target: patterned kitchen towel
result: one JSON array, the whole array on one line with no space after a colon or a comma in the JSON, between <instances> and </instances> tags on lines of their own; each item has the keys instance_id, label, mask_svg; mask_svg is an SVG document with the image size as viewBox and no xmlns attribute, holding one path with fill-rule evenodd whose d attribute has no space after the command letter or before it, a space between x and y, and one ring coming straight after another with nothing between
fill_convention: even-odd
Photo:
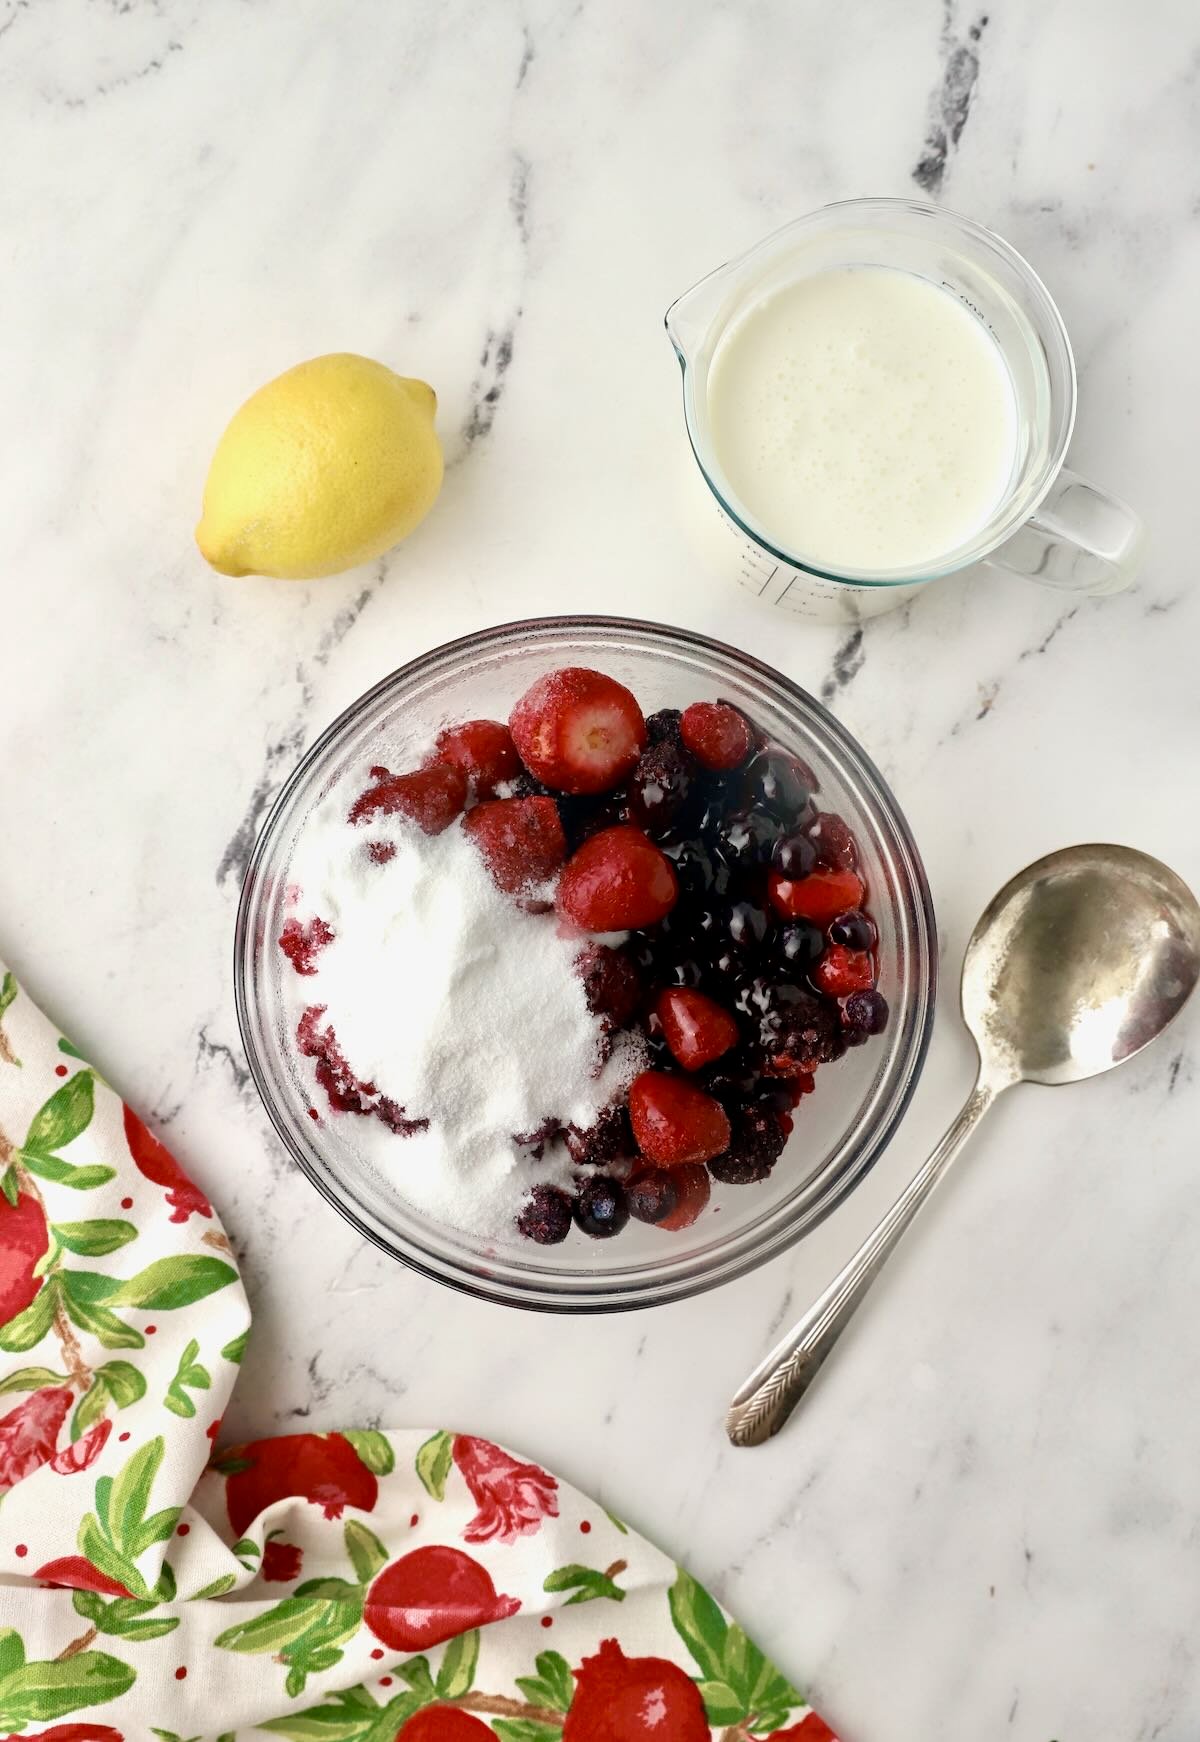
<instances>
[{"instance_id":1,"label":"patterned kitchen towel","mask_svg":"<svg viewBox=\"0 0 1200 1742\"><path fill-rule=\"evenodd\" d=\"M266 1736L324 1742L708 1742L713 1729L726 1741L827 1742L833 1733L688 1573L547 1471L471 1434L420 1431L303 1433L212 1450L249 1333L250 1313L229 1242L209 1203L164 1147L35 1008L0 962L0 1455L0 1733L75 1742L231 1742Z\"/></svg>"}]
</instances>

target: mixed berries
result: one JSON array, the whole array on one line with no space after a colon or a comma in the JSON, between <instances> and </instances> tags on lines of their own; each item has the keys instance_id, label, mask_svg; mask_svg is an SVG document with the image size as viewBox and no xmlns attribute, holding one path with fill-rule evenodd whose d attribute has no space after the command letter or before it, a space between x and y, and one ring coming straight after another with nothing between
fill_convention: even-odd
<instances>
[{"instance_id":1,"label":"mixed berries","mask_svg":"<svg viewBox=\"0 0 1200 1742\"><path fill-rule=\"evenodd\" d=\"M532 1183L516 1214L516 1229L534 1243L558 1244L576 1227L595 1240L614 1238L632 1219L670 1231L690 1226L708 1205L712 1184L741 1185L765 1180L780 1161L803 1097L813 1091L815 1071L885 1030L889 1008L877 988L877 935L854 834L841 817L817 808L817 778L802 760L769 739L741 710L722 700L644 715L633 693L610 676L572 666L545 674L517 702L507 723L477 719L442 731L424 767L401 775L377 765L349 813L356 826L398 813L432 836L461 821L500 890L580 941L576 965L589 1007L608 1037L627 1030L641 1037L646 1063L620 1098L586 1128L555 1124L513 1139L532 1158L561 1143L573 1171L574 1189ZM318 1006L302 1018L297 1039L335 1110L377 1116L399 1134L422 1126L351 1072ZM316 955L334 936L323 921L287 921L278 942L299 975L312 974ZM383 863L387 844L367 842L367 851Z\"/></svg>"}]
</instances>

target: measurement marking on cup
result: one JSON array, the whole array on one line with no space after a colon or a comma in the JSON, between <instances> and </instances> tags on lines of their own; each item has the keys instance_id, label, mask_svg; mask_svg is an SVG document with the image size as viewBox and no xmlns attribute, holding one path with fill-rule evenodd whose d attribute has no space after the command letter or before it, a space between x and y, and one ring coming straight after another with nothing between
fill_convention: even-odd
<instances>
[{"instance_id":1,"label":"measurement marking on cup","mask_svg":"<svg viewBox=\"0 0 1200 1742\"><path fill-rule=\"evenodd\" d=\"M761 598L773 580L779 569L779 564L774 565L761 586L758 590L758 596Z\"/></svg>"}]
</instances>

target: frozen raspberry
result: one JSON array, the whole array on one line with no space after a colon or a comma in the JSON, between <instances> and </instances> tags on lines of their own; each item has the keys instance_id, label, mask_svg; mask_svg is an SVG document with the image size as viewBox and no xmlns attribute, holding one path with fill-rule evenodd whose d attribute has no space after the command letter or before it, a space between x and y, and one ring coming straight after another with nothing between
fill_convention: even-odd
<instances>
[{"instance_id":1,"label":"frozen raspberry","mask_svg":"<svg viewBox=\"0 0 1200 1742\"><path fill-rule=\"evenodd\" d=\"M396 850L394 843L383 841L375 841L367 843L367 855L373 863L380 865L390 862L395 856Z\"/></svg>"},{"instance_id":2,"label":"frozen raspberry","mask_svg":"<svg viewBox=\"0 0 1200 1742\"><path fill-rule=\"evenodd\" d=\"M566 842L557 808L550 797L496 799L479 804L464 817L462 829L482 854L494 882L506 893L514 895L545 881L559 869L566 857Z\"/></svg>"},{"instance_id":3,"label":"frozen raspberry","mask_svg":"<svg viewBox=\"0 0 1200 1742\"><path fill-rule=\"evenodd\" d=\"M485 799L492 797L498 784L515 778L521 773L521 764L508 727L499 722L484 719L469 721L440 733L436 741L436 760L458 767L466 775L477 798Z\"/></svg>"},{"instance_id":4,"label":"frozen raspberry","mask_svg":"<svg viewBox=\"0 0 1200 1742\"><path fill-rule=\"evenodd\" d=\"M628 824L601 831L584 842L567 863L557 887L558 912L584 930L603 932L642 928L659 922L674 905L678 888L672 865L643 832Z\"/></svg>"},{"instance_id":5,"label":"frozen raspberry","mask_svg":"<svg viewBox=\"0 0 1200 1742\"><path fill-rule=\"evenodd\" d=\"M445 830L463 810L467 796L467 779L461 768L438 762L411 773L381 778L356 799L349 814L349 822L359 824L381 815L403 815L412 820L428 835L436 835Z\"/></svg>"},{"instance_id":6,"label":"frozen raspberry","mask_svg":"<svg viewBox=\"0 0 1200 1742\"><path fill-rule=\"evenodd\" d=\"M753 736L745 717L728 703L694 703L683 712L680 727L682 742L701 765L712 772L726 772L736 769L747 761L754 746Z\"/></svg>"},{"instance_id":7,"label":"frozen raspberry","mask_svg":"<svg viewBox=\"0 0 1200 1742\"><path fill-rule=\"evenodd\" d=\"M857 844L853 833L841 817L831 813L820 813L805 831L815 847L819 863L831 869L856 870L859 862Z\"/></svg>"},{"instance_id":8,"label":"frozen raspberry","mask_svg":"<svg viewBox=\"0 0 1200 1742\"><path fill-rule=\"evenodd\" d=\"M769 1175L785 1146L786 1136L775 1113L761 1106L740 1109L731 1120L732 1132L729 1146L724 1153L709 1160L708 1167L713 1177L722 1183L737 1184L760 1181Z\"/></svg>"},{"instance_id":9,"label":"frozen raspberry","mask_svg":"<svg viewBox=\"0 0 1200 1742\"><path fill-rule=\"evenodd\" d=\"M869 951L855 951L838 944L831 944L812 972L812 980L824 994L835 998L847 997L854 992L872 989L875 978L874 962Z\"/></svg>"},{"instance_id":10,"label":"frozen raspberry","mask_svg":"<svg viewBox=\"0 0 1200 1742\"><path fill-rule=\"evenodd\" d=\"M627 1204L631 1215L637 1220L651 1224L660 1224L676 1210L679 1201L678 1192L672 1178L672 1170L653 1167L634 1176L625 1186Z\"/></svg>"},{"instance_id":11,"label":"frozen raspberry","mask_svg":"<svg viewBox=\"0 0 1200 1742\"><path fill-rule=\"evenodd\" d=\"M699 1088L681 1078L654 1071L645 1071L635 1078L629 1089L629 1109L634 1138L642 1155L659 1166L703 1162L727 1148L730 1131L729 1118L719 1102Z\"/></svg>"},{"instance_id":12,"label":"frozen raspberry","mask_svg":"<svg viewBox=\"0 0 1200 1742\"><path fill-rule=\"evenodd\" d=\"M523 1236L539 1244L548 1245L560 1243L570 1231L572 1216L571 1200L565 1192L546 1184L538 1184L532 1187L516 1218L516 1226Z\"/></svg>"},{"instance_id":13,"label":"frozen raspberry","mask_svg":"<svg viewBox=\"0 0 1200 1742\"><path fill-rule=\"evenodd\" d=\"M680 987L664 990L656 1002L654 1011L673 1056L688 1071L698 1070L711 1063L737 1044L739 1033L736 1021L719 1003L699 991Z\"/></svg>"},{"instance_id":14,"label":"frozen raspberry","mask_svg":"<svg viewBox=\"0 0 1200 1742\"><path fill-rule=\"evenodd\" d=\"M582 1231L591 1237L599 1239L609 1238L619 1233L626 1224L629 1213L623 1188L619 1182L607 1176L597 1175L584 1182L577 1193L573 1205L574 1219Z\"/></svg>"},{"instance_id":15,"label":"frozen raspberry","mask_svg":"<svg viewBox=\"0 0 1200 1742\"><path fill-rule=\"evenodd\" d=\"M768 893L772 906L785 919L807 919L823 926L848 909L859 907L865 891L862 881L853 871L842 869L821 869L797 880L788 879L773 870L768 876Z\"/></svg>"},{"instance_id":16,"label":"frozen raspberry","mask_svg":"<svg viewBox=\"0 0 1200 1742\"><path fill-rule=\"evenodd\" d=\"M428 1119L409 1119L403 1108L386 1096L381 1095L373 1082L359 1080L343 1056L333 1026L319 1027L325 1012L325 1006L309 1006L302 1014L297 1025L296 1038L300 1055L314 1059L315 1076L334 1110L361 1116L375 1115L397 1135L406 1136L428 1129Z\"/></svg>"},{"instance_id":17,"label":"frozen raspberry","mask_svg":"<svg viewBox=\"0 0 1200 1742\"><path fill-rule=\"evenodd\" d=\"M589 1010L615 1028L624 1027L631 1022L642 1002L643 986L637 969L628 955L603 945L591 943L576 957L575 968L582 980Z\"/></svg>"},{"instance_id":18,"label":"frozen raspberry","mask_svg":"<svg viewBox=\"0 0 1200 1742\"><path fill-rule=\"evenodd\" d=\"M659 1222L658 1226L669 1231L679 1231L693 1224L707 1206L711 1193L711 1183L707 1168L701 1164L683 1164L664 1170L676 1191L677 1201L675 1209Z\"/></svg>"},{"instance_id":19,"label":"frozen raspberry","mask_svg":"<svg viewBox=\"0 0 1200 1742\"><path fill-rule=\"evenodd\" d=\"M589 1126L570 1125L565 1129L564 1138L568 1152L577 1165L600 1166L628 1157L633 1151L634 1146L628 1111L624 1105L613 1104L601 1110L596 1120Z\"/></svg>"},{"instance_id":20,"label":"frozen raspberry","mask_svg":"<svg viewBox=\"0 0 1200 1742\"><path fill-rule=\"evenodd\" d=\"M317 973L316 955L335 938L335 932L322 918L314 917L305 925L293 917L286 920L278 941L281 949L291 962L296 973L301 976L311 976Z\"/></svg>"},{"instance_id":21,"label":"frozen raspberry","mask_svg":"<svg viewBox=\"0 0 1200 1742\"><path fill-rule=\"evenodd\" d=\"M607 675L585 668L569 667L550 672L535 682L515 706L508 720L514 743L527 769L553 789L570 794L595 793L611 790L631 772L646 741L646 728L640 707L630 691Z\"/></svg>"}]
</instances>

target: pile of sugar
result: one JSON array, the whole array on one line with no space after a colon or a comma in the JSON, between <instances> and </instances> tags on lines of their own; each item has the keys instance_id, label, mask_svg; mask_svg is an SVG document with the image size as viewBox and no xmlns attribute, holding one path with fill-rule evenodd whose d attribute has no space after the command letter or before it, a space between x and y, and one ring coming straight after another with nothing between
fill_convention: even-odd
<instances>
[{"instance_id":1,"label":"pile of sugar","mask_svg":"<svg viewBox=\"0 0 1200 1742\"><path fill-rule=\"evenodd\" d=\"M478 853L457 823L433 839L401 817L374 819L367 829L350 827L344 792L327 799L304 826L291 867L298 918L324 918L336 936L317 956L315 975L299 977L280 961L292 1032L305 1007L320 1004L352 1071L430 1127L412 1136L395 1136L374 1118L333 1112L313 1083L314 1104L413 1206L437 1221L491 1238L514 1238L513 1218L530 1185L541 1181L570 1186L574 1169L560 1144L541 1163L513 1144L514 1135L535 1132L551 1118L587 1127L642 1067L645 1055L637 1038L622 1033L597 1075L603 1036L574 967L582 940L561 935L554 913L528 914L495 887ZM395 854L381 865L367 851L367 841L391 843ZM308 1060L300 1068L312 1083Z\"/></svg>"}]
</instances>

